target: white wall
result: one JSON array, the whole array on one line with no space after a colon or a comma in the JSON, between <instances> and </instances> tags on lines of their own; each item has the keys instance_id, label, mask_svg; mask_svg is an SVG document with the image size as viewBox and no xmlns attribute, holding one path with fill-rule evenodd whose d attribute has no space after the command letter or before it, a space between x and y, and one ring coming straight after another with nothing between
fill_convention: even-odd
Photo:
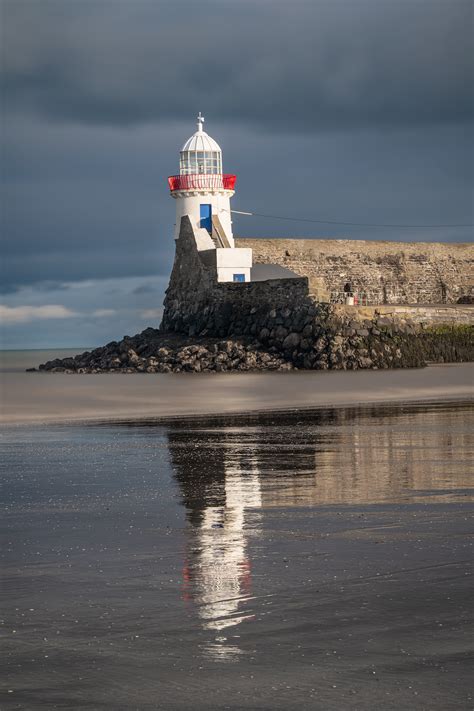
<instances>
[{"instance_id":1,"label":"white wall","mask_svg":"<svg viewBox=\"0 0 474 711\"><path fill-rule=\"evenodd\" d=\"M194 228L194 234L197 247L198 251L201 251L215 249L215 245L209 233L206 229L202 228Z\"/></svg>"},{"instance_id":2,"label":"white wall","mask_svg":"<svg viewBox=\"0 0 474 711\"><path fill-rule=\"evenodd\" d=\"M246 267L250 268L252 265L252 248L218 248L216 251L216 263L218 268L223 268L227 267L231 268L238 267Z\"/></svg>"},{"instance_id":3,"label":"white wall","mask_svg":"<svg viewBox=\"0 0 474 711\"><path fill-rule=\"evenodd\" d=\"M197 195L187 195L183 197L172 195L176 201L176 210L175 239L178 239L181 220L181 217L188 215L195 231L200 228L200 204L211 204L212 208L212 213L218 216L227 237L232 247L234 246L234 241L232 231L232 225L230 207L230 190L222 193L204 193Z\"/></svg>"},{"instance_id":4,"label":"white wall","mask_svg":"<svg viewBox=\"0 0 474 711\"><path fill-rule=\"evenodd\" d=\"M197 248L200 252L215 250L215 264L217 271L217 282L234 282L234 274L244 274L246 282L250 282L250 277L253 257L251 248L216 248L207 230L200 227L200 205L208 200L207 204L211 204L214 214L220 214L221 223L224 229L231 229L230 212L223 212L223 205L228 205L230 210L229 196L202 195L177 198L177 228L180 224L181 216L188 215L192 225ZM234 245L234 241L226 231L230 244ZM216 197L220 197L220 202L217 202ZM221 208L221 214L217 211Z\"/></svg>"},{"instance_id":5,"label":"white wall","mask_svg":"<svg viewBox=\"0 0 474 711\"><path fill-rule=\"evenodd\" d=\"M220 248L216 250L217 277L219 282L224 282L233 281L233 277L235 273L244 274L246 282L250 281L250 269L252 265L252 249L248 248L234 248L230 249Z\"/></svg>"}]
</instances>

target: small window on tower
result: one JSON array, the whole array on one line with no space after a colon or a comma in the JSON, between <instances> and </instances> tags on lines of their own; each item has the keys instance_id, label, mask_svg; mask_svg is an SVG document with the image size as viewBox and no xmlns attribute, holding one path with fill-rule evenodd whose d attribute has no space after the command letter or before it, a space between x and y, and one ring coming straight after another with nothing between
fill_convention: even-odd
<instances>
[{"instance_id":1,"label":"small window on tower","mask_svg":"<svg viewBox=\"0 0 474 711\"><path fill-rule=\"evenodd\" d=\"M241 273L234 273L233 276L233 281L236 282L245 282L245 274Z\"/></svg>"}]
</instances>

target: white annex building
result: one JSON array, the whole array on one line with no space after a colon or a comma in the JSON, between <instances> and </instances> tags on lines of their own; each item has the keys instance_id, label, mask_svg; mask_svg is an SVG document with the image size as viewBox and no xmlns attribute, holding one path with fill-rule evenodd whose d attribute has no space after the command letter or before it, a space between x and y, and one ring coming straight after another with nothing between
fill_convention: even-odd
<instances>
[{"instance_id":1,"label":"white annex building","mask_svg":"<svg viewBox=\"0 0 474 711\"><path fill-rule=\"evenodd\" d=\"M222 282L247 282L251 280L252 252L251 248L235 248L232 230L230 199L234 194L236 176L223 173L221 146L203 130L204 117L199 112L197 130L185 143L180 152L180 174L168 178L171 195L176 201L176 216L175 239L179 237L181 219L184 215L189 217L194 231L198 251L208 254L212 250L213 261L217 269L217 281Z\"/></svg>"}]
</instances>

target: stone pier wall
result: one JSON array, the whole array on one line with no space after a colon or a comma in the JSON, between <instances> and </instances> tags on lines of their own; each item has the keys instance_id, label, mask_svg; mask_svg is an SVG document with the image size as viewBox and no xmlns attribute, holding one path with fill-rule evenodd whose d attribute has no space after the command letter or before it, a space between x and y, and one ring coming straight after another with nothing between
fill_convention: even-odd
<instances>
[{"instance_id":1,"label":"stone pier wall","mask_svg":"<svg viewBox=\"0 0 474 711\"><path fill-rule=\"evenodd\" d=\"M163 332L222 338L245 336L253 338L270 352L281 354L293 367L318 369L335 368L351 369L420 366L427 360L444 361L473 360L474 307L467 305L445 306L441 305L405 306L353 307L319 302L311 292L308 278L274 280L244 284L217 283L212 269L207 267L199 255L189 219L183 218L170 284L166 294L163 320L160 328Z\"/></svg>"},{"instance_id":2,"label":"stone pier wall","mask_svg":"<svg viewBox=\"0 0 474 711\"><path fill-rule=\"evenodd\" d=\"M176 254L172 272L164 303L164 312L161 329L166 332L176 332L192 336L197 335L226 336L230 334L242 334L250 332L250 326L258 320L254 314L267 313L273 309L300 303L309 296L308 281L306 277L243 283L217 282L214 269L208 265L208 259L201 259L197 250L191 224L188 218L183 217L180 236L176 243Z\"/></svg>"},{"instance_id":3,"label":"stone pier wall","mask_svg":"<svg viewBox=\"0 0 474 711\"><path fill-rule=\"evenodd\" d=\"M333 291L343 292L345 283L350 282L354 291L368 293L373 303L428 304L453 303L474 297L474 245L466 243L418 243L355 240L261 239L236 239L236 246L252 248L254 263L273 263L278 264L308 278L311 291L323 300Z\"/></svg>"}]
</instances>

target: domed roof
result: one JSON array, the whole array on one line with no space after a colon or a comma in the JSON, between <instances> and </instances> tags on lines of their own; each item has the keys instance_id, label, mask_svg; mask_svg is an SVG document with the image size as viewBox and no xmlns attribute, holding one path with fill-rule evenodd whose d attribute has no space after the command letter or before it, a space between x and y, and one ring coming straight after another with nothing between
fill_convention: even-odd
<instances>
[{"instance_id":1,"label":"domed roof","mask_svg":"<svg viewBox=\"0 0 474 711\"><path fill-rule=\"evenodd\" d=\"M197 131L186 141L181 150L182 151L210 151L221 152L221 148L213 138L203 131L202 125L204 121L204 117L199 113L198 118Z\"/></svg>"}]
</instances>

